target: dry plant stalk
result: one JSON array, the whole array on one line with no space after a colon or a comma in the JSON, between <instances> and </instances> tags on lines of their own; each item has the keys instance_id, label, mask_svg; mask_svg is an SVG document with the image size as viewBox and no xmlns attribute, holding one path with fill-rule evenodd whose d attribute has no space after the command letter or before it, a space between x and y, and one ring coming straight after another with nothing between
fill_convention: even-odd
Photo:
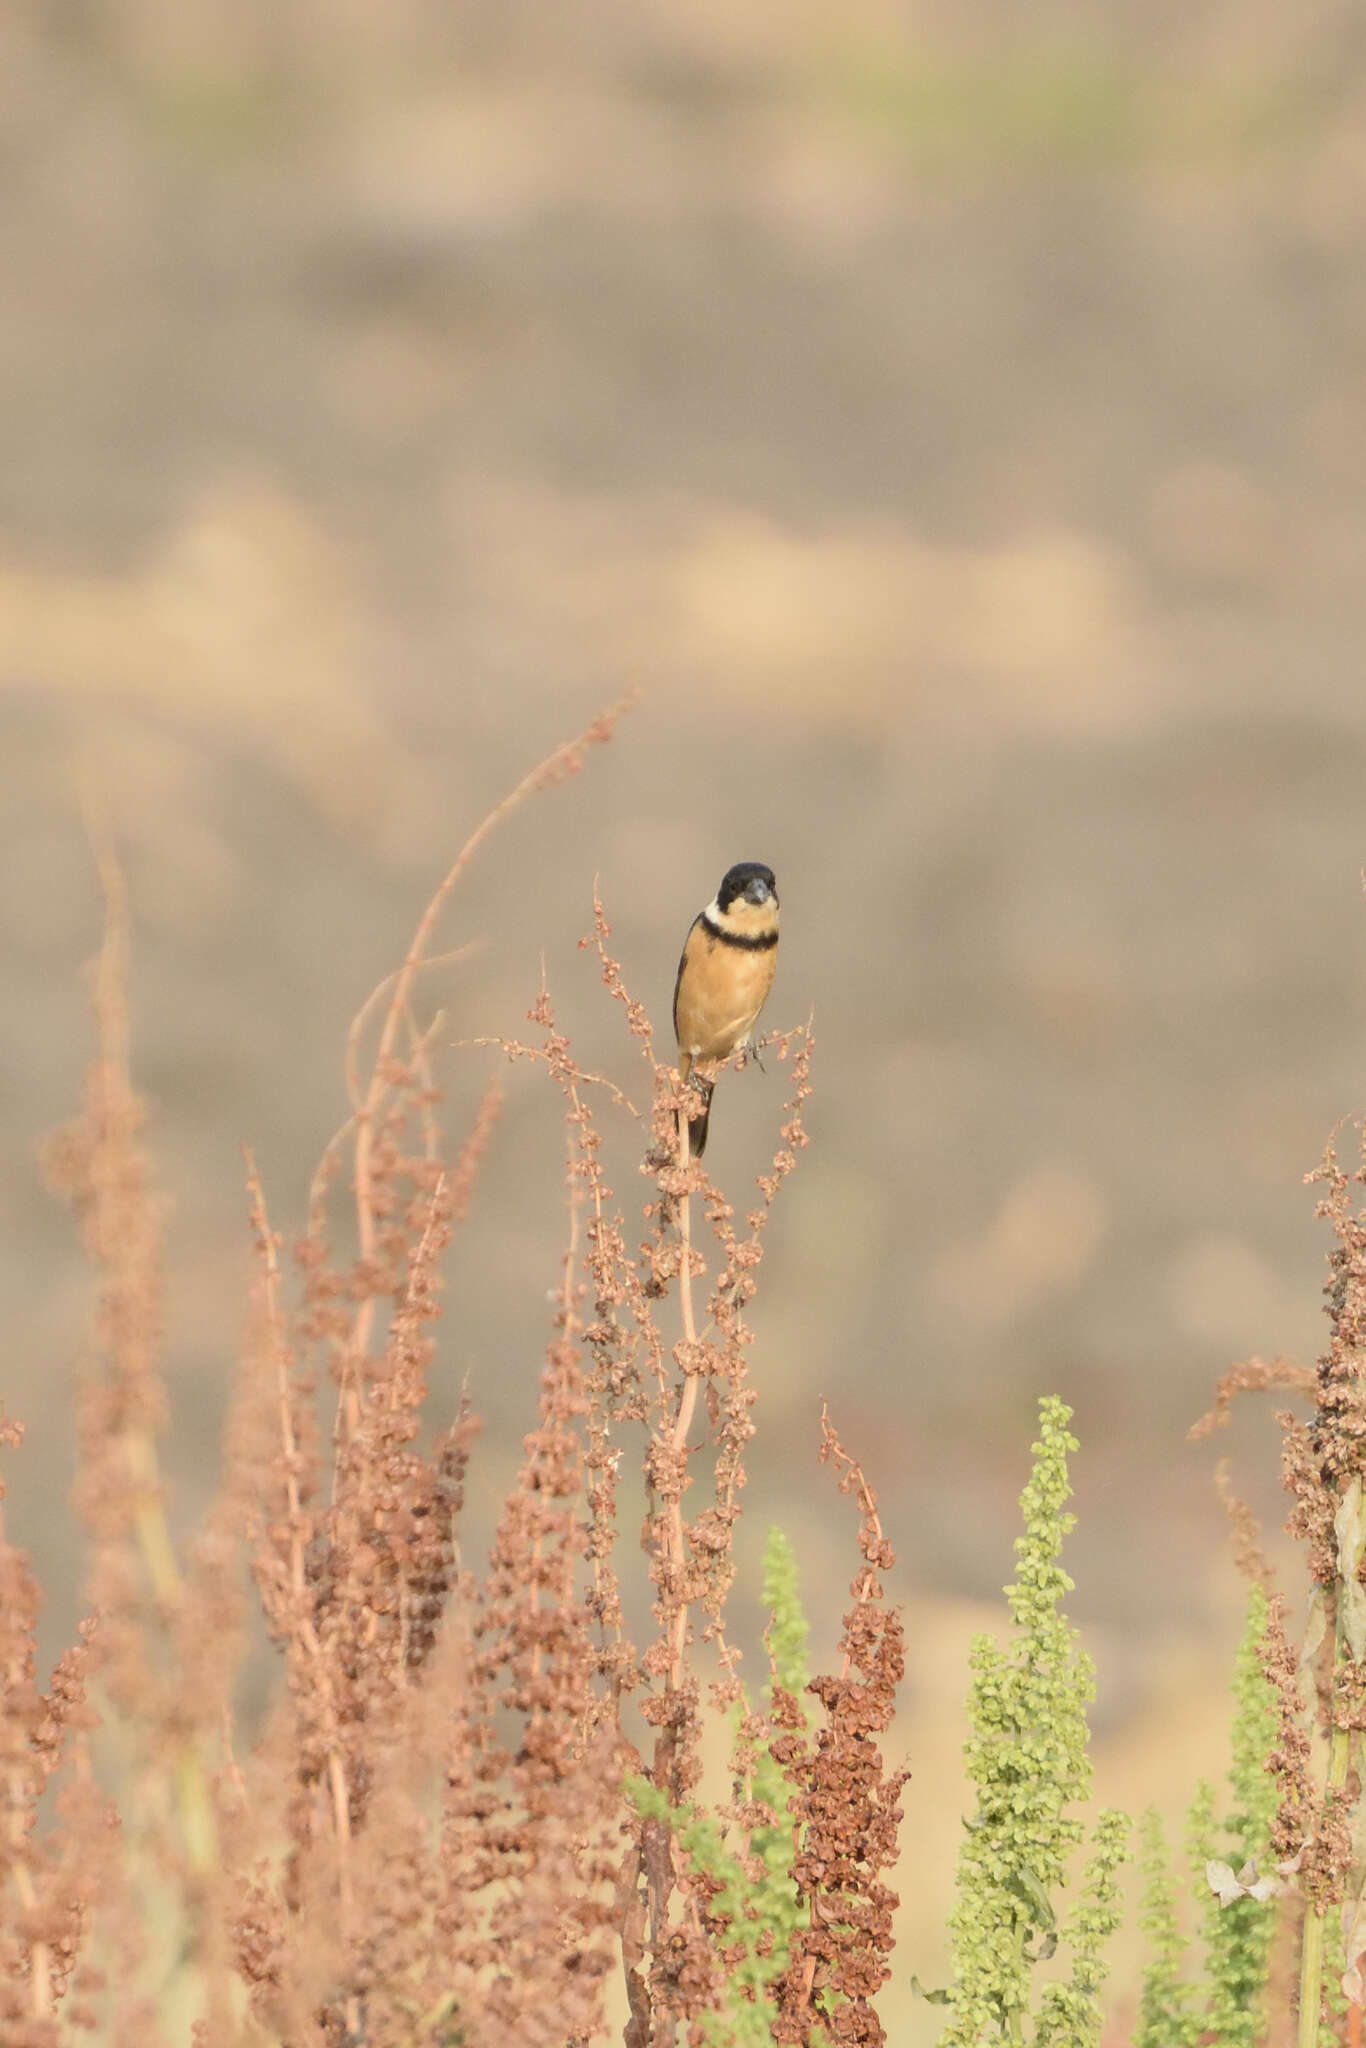
<instances>
[{"instance_id":1,"label":"dry plant stalk","mask_svg":"<svg viewBox=\"0 0 1366 2048\"><path fill-rule=\"evenodd\" d=\"M630 2048L706 2039L726 1992L726 1927L668 1820L643 1820L622 1780L638 1770L676 1806L699 1796L703 1718L742 1699L725 1616L754 1406L747 1317L772 1206L804 1145L810 1027L769 1040L791 1077L778 1148L743 1222L687 1150L678 1072L656 1059L647 1011L627 990L600 900L586 941L651 1073L648 1115L576 1061L544 989L529 1014L538 1035L503 1051L544 1066L565 1104L567 1238L533 1424L482 1570L461 1555L459 1525L476 1422L467 1400L433 1423L429 1383L447 1247L467 1208L501 1105L491 1082L463 1144L447 1145L417 992L445 905L486 836L519 801L568 775L616 723L611 712L536 768L466 843L423 914L403 962L358 1014L345 1053L351 1112L313 1177L305 1233L287 1259L253 1161L247 1160L248 1215L256 1254L247 1336L219 1491L184 1562L170 1536L155 1452L165 1422L160 1213L137 1137L143 1113L130 1082L126 1003L127 908L117 865L102 853L108 928L96 984L97 1051L82 1117L50 1147L49 1170L73 1204L101 1287L91 1367L83 1379L78 1499L87 1540L89 1620L42 1693L32 1655L37 1588L0 1522L0 1656L5 1823L0 1833L0 2031L8 2048L193 2040L194 2048L563 2048L604 2038L607 1978L622 1969ZM889 1720L902 1649L876 1577L890 1560L870 1492L827 1428L824 1450L861 1502L863 1558L839 1676L813 1682L830 1724L814 1742L751 1713L745 1740L784 1742L807 1923L786 1981L784 2011L833 2040L881 2040L870 2001L884 1975L897 1790L871 1739ZM606 1176L598 1101L645 1126L646 1233L632 1232ZM632 1640L619 1517L622 1470L643 1471L651 1630ZM240 1726L250 1579L281 1679L258 1725ZM751 1813L728 1810L746 1854Z\"/></svg>"},{"instance_id":2,"label":"dry plant stalk","mask_svg":"<svg viewBox=\"0 0 1366 2048\"><path fill-rule=\"evenodd\" d=\"M1304 1904L1297 2025L1298 2048L1317 2048L1321 2029L1330 2026L1327 1978L1341 1978L1351 2026L1359 2030L1366 1949L1366 1859L1360 1847L1362 1739L1366 1726L1366 1507L1366 1216L1356 1192L1366 1180L1366 1135L1361 1164L1349 1172L1341 1166L1332 1142L1310 1181L1325 1189L1316 1207L1333 1231L1326 1296L1331 1343L1313 1371L1283 1359L1246 1361L1224 1374L1212 1409L1190 1432L1199 1437L1226 1424L1233 1401L1243 1393L1283 1387L1308 1396L1313 1406L1307 1421L1289 1409L1280 1412L1283 1483L1292 1500L1286 1529L1304 1544L1312 1595L1304 1650L1290 1641L1283 1597L1273 1596L1260 1660L1277 1702L1278 1737L1266 1764L1280 1791L1272 1842L1283 1876L1295 1878ZM1225 1485L1239 1550L1253 1563L1248 1519ZM1312 1716L1307 1718L1300 1675L1307 1667L1312 1685ZM1315 1784L1315 1733L1323 1760Z\"/></svg>"},{"instance_id":3,"label":"dry plant stalk","mask_svg":"<svg viewBox=\"0 0 1366 2048\"><path fill-rule=\"evenodd\" d=\"M821 1459L836 1468L841 1491L856 1497L860 1512L859 1545L865 1565L851 1587L854 1604L845 1614L840 1673L813 1679L808 1687L825 1709L827 1724L812 1740L791 1731L771 1745L796 1791L792 1809L801 1837L793 1872L806 1921L792 1943L790 1964L779 1988L776 2041L802 2045L816 2038L880 2047L886 2036L872 2002L890 1975L891 1918L899 1900L880 1875L896 1863L901 1791L910 1774L905 1768L887 1771L875 1738L891 1727L904 1668L904 1637L899 1615L884 1604L881 1577L896 1560L878 1517L876 1498L859 1466L844 1449L823 1409ZM796 1724L795 1703L788 1699L784 1718L789 1730Z\"/></svg>"}]
</instances>

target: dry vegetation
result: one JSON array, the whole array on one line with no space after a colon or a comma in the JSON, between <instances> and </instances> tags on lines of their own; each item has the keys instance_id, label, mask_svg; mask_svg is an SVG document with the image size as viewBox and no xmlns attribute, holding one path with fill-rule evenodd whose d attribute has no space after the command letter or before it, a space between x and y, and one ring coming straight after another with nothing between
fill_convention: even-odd
<instances>
[{"instance_id":1,"label":"dry vegetation","mask_svg":"<svg viewBox=\"0 0 1366 2048\"><path fill-rule=\"evenodd\" d=\"M621 1092L580 1069L544 990L529 1015L536 1035L502 1050L542 1065L565 1103L567 1236L534 1422L483 1569L461 1551L460 1517L476 1416L432 1417L428 1383L446 1248L468 1207L501 1100L493 1082L463 1143L446 1141L416 999L443 906L485 835L519 800L560 780L613 731L615 712L548 758L472 836L427 909L403 963L358 1016L347 1049L351 1110L315 1175L303 1237L286 1257L253 1163L246 1170L256 1278L220 1493L184 1555L171 1541L156 1456L167 1413L162 1367L162 1236L129 1061L126 1001L128 918L117 865L101 857L109 917L94 988L98 1043L82 1115L50 1144L49 1176L70 1202L99 1284L99 1309L79 1393L78 1513L85 1533L87 1622L43 1690L35 1665L36 1585L8 1533L0 1547L5 1824L0 1842L0 2026L7 2048L50 2048L74 2040L388 2048L600 2040L612 2009L632 2046L724 2038L728 2002L771 2015L775 2039L882 2040L872 2002L886 1975L900 1783L879 1750L903 1666L899 1623L881 1599L890 1553L868 1488L827 1421L821 1452L859 1503L861 1555L838 1670L811 1681L821 1712L774 1686L767 1711L745 1693L725 1620L753 1406L746 1308L755 1291L769 1213L804 1144L810 1030L770 1041L790 1079L778 1149L743 1219L677 1146L679 1084L612 957L601 903L590 939L649 1078L643 1241L603 1177L596 1103L635 1115ZM758 1875L757 1841L785 1838L795 1922L783 1957L743 1899L684 1849L683 1810L717 1824L733 1869ZM702 1732L713 1715L734 1739L731 1798L716 1814L702 1806ZM240 1710L254 1623L251 1588L279 1673L264 1713ZM622 1470L643 1470L647 1507L639 1551L617 1517ZM629 1581L642 1566L650 1587L648 1632L633 1639ZM783 1814L755 1791L760 1766L781 1787Z\"/></svg>"},{"instance_id":2,"label":"dry vegetation","mask_svg":"<svg viewBox=\"0 0 1366 2048\"><path fill-rule=\"evenodd\" d=\"M197 1535L175 1543L157 1465L164 1428L162 1216L141 1142L128 1039L128 910L117 860L98 849L108 915L93 986L97 1044L81 1115L48 1146L48 1176L71 1204L99 1292L76 1410L87 1617L43 1688L35 1651L39 1591L24 1553L0 1524L0 2041L8 2048L191 2042L195 2048L585 2048L619 2033L628 2048L882 2043L904 1771L883 1754L904 1667L901 1621L883 1594L893 1555L865 1476L824 1414L818 1456L858 1509L856 1566L835 1669L809 1677L791 1554L773 1537L766 1564L768 1674L746 1685L727 1620L756 1396L747 1365L766 1226L804 1145L810 1025L769 1037L787 1094L775 1152L742 1216L687 1153L687 1095L622 974L601 900L584 940L649 1082L648 1109L579 1063L544 987L528 1012L532 1035L484 1042L540 1069L563 1103L566 1235L534 1420L482 1565L461 1546L462 1513L479 1424L467 1398L436 1416L429 1382L447 1246L467 1214L502 1101L491 1081L463 1141L446 1139L419 997L445 905L486 836L515 805L571 774L615 729L614 710L536 768L469 839L421 918L408 953L358 1014L345 1049L350 1111L312 1178L303 1233L287 1257L251 1158L245 1176L255 1275L220 1487ZM1366 1210L1332 1149L1317 1177L1330 1230L1329 1348L1316 1370L1255 1358L1228 1373L1196 1435L1221 1428L1239 1394L1288 1389L1310 1412L1281 1414L1290 1532L1303 1542L1311 1598L1302 1650L1248 1510L1219 1475L1252 1596L1232 1689L1231 1807L1200 1785L1191 1810L1186 1915L1154 1811L1142 1825L1140 1926L1149 1945L1139 2009L1108 2038L1143 2048L1310 2048L1362 2039L1366 1869L1358 1810L1366 1692ZM960 1855L955 1911L945 2047L1100 2048L1107 1942L1120 1923L1129 1821L1111 1809L1086 1826L1093 1671L1065 1614L1071 1411L1046 1398L1025 1492L1007 1642L974 1642L966 1760L977 1802ZM602 1116L634 1119L645 1191L639 1226L604 1177ZM264 1653L275 1676L258 1710L244 1681ZM1204 1964L1187 1975L1184 1928L1196 1906ZM703 1756L729 1755L724 1792Z\"/></svg>"}]
</instances>

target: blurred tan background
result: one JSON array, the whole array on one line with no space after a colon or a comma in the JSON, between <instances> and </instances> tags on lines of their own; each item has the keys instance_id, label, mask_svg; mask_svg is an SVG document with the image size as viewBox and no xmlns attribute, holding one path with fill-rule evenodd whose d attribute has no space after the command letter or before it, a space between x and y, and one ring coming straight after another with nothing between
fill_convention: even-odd
<instances>
[{"instance_id":1,"label":"blurred tan background","mask_svg":"<svg viewBox=\"0 0 1366 2048\"><path fill-rule=\"evenodd\" d=\"M633 1053L576 946L599 873L629 979L664 1021L681 934L731 860L759 857L778 870L786 926L773 1023L817 1015L813 1143L776 1222L754 1363L763 1391L747 1555L771 1515L795 1528L814 1604L836 1611L850 1567L846 1516L812 1467L822 1393L882 1490L910 1621L907 1939L896 1964L930 1980L957 1832L962 1646L1006 1576L1037 1393L1057 1389L1078 1408L1077 1612L1103 1667L1098 1722L1105 1787L1136 1803L1215 1767L1238 1603L1207 1453L1182 1441L1222 1365L1251 1349L1315 1354L1323 1240L1301 1181L1337 1116L1362 1105L1366 827L1366 23L1349 2L1316 4L719 4L68 0L6 7L0 25L0 1061L6 1405L30 1424L12 1504L49 1584L53 1644L73 1613L68 1379L89 1296L66 1220L37 1187L35 1142L76 1104L89 1037L80 973L99 928L78 792L93 787L117 826L134 893L136 1049L172 1219L170 1471L186 1524L209 1488L243 1312L242 1140L257 1147L281 1224L298 1224L308 1169L342 1113L343 1032L468 828L532 761L632 683L644 704L579 781L518 814L478 866L446 929L482 952L430 985L457 1037L519 1027L541 965L585 1059L634 1081ZM452 1275L442 1399L467 1370L489 1425L481 1515L526 1426L561 1232L556 1104L523 1069ZM723 1084L713 1164L738 1191L767 1157L781 1089L773 1070ZM1279 1520L1270 1424L1235 1429L1247 1489ZM442 1063L458 1117L475 1098L487 1056L451 1050ZM635 1199L630 1133L619 1135L615 1180Z\"/></svg>"}]
</instances>

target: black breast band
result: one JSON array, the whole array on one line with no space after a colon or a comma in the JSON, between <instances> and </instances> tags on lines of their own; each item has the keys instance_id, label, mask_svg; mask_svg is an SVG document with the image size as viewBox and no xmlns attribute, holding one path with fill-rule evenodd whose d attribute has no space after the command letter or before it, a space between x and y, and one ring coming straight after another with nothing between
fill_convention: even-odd
<instances>
[{"instance_id":1,"label":"black breast band","mask_svg":"<svg viewBox=\"0 0 1366 2048\"><path fill-rule=\"evenodd\" d=\"M757 934L748 934L730 931L717 923L704 911L700 921L710 936L726 945L745 950L754 951L769 950L777 945L779 934L776 927L767 933Z\"/></svg>"}]
</instances>

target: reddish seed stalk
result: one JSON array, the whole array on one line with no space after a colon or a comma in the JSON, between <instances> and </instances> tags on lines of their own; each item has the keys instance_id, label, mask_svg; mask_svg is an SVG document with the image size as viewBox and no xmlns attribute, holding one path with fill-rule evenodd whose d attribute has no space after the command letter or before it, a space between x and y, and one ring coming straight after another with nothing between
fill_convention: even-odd
<instances>
[{"instance_id":1,"label":"reddish seed stalk","mask_svg":"<svg viewBox=\"0 0 1366 2048\"><path fill-rule=\"evenodd\" d=\"M605 916L595 899L595 936L605 980L656 1080L648 1162L677 1229L657 1223L638 1255L603 1175L592 1103L636 1113L615 1086L579 1067L543 996L541 1046L505 1048L540 1059L564 1094L570 1136L568 1233L534 1425L482 1574L459 1560L456 1517L471 1426L464 1412L424 1450L430 1326L439 1309L440 1255L460 1218L497 1108L488 1093L464 1148L451 1161L434 1112L433 1024L419 1021L412 1002L442 907L486 834L530 789L546 786L575 765L578 745L559 750L468 841L420 921L403 962L356 1019L346 1053L353 1115L329 1146L312 1188L297 1311L254 1163L247 1158L257 1304L209 1563L172 1559L187 1627L200 1601L202 1635L231 1604L231 1541L242 1530L283 1683L258 1743L234 1741L229 1723L232 1675L210 1697L220 1718L185 1715L196 1745L218 1731L224 1769L204 1778L221 1832L219 1868L185 1895L191 1935L178 1968L193 1974L200 2048L239 2048L246 2037L411 2048L458 2034L470 2040L565 2041L603 2038L603 1972L619 1941L634 2048L670 2048L721 2008L729 1937L704 1877L688 1861L667 1821L635 1827L620 1788L623 1765L640 1761L622 1719L637 1711L654 1733L653 1781L674 1800L700 1800L703 1686L695 1662L697 1644L716 1644L725 1678L711 1688L713 1709L726 1710L738 1693L724 1607L752 1430L744 1318L767 1215L804 1142L809 1036L794 1061L794 1090L772 1171L740 1228L690 1155L686 1098L672 1069L655 1063L649 1019L607 954ZM617 1461L644 1453L653 1491L645 1543L657 1627L643 1654L629 1641L617 1566ZM26 1947L25 2017L69 2019L70 1939L38 1923ZM327 1193L348 1141L353 1145L359 1257L335 1261L328 1244ZM104 1952L124 2041L142 2024L137 1958L117 1952L125 1920L106 1921ZM31 1919L56 1893L40 1863L13 1856L12 1906ZM696 1295L706 1247L695 1243L691 1193L715 1232L719 1266L709 1320ZM694 1477L706 1482L707 1505L684 1510L701 1381L706 1383L712 1451L693 1451ZM338 1379L330 1468L327 1432L314 1419L316 1367L331 1366ZM823 1979L811 1952L799 1961L807 2019L847 1980ZM154 1467L120 1465L121 1500L134 1493L161 1514ZM870 1889L867 1951L848 1948L839 1967L866 1979L880 1938ZM676 1343L657 1304L680 1281ZM813 1750L793 1783L819 1790L823 1766ZM861 1650L828 1685L856 1687ZM811 1894L813 1935L827 1929L827 1903ZM379 1020L374 1062L365 1070L360 1041ZM163 1688L178 1714L192 1687ZM718 1817L748 1828L750 1817L723 1807ZM867 1569L857 1604L873 1603Z\"/></svg>"},{"instance_id":2,"label":"reddish seed stalk","mask_svg":"<svg viewBox=\"0 0 1366 2048\"><path fill-rule=\"evenodd\" d=\"M367 1084L355 1112L355 1199L361 1261L372 1259L375 1247L373 1163L376 1125L380 1108L392 1084L392 1066L401 1023L408 1011L414 984L444 907L481 847L502 821L532 794L550 787L579 770L586 747L607 741L632 700L624 699L535 766L487 815L466 841L422 913L402 965L391 978L392 988ZM368 1348L374 1313L373 1298L366 1298L357 1315L351 1349L357 1354ZM359 1392L353 1382L344 1389L346 1433L352 1435L358 1425ZM358 1027L381 998L378 989L367 1000L358 1016Z\"/></svg>"},{"instance_id":3,"label":"reddish seed stalk","mask_svg":"<svg viewBox=\"0 0 1366 2048\"><path fill-rule=\"evenodd\" d=\"M351 1833L349 1791L339 1729L339 1718L332 1675L312 1618L307 1611L302 1534L303 1515L299 1484L299 1451L288 1371L288 1348L280 1305L280 1276L276 1241L269 1222L265 1198L253 1155L247 1154L251 1222L261 1256L268 1341L272 1356L289 1529L289 1587L296 1608L292 1623L316 1684L327 1734L327 1779L337 1851L337 1870L343 1937L353 1921L354 1897L350 1857Z\"/></svg>"},{"instance_id":4,"label":"reddish seed stalk","mask_svg":"<svg viewBox=\"0 0 1366 2048\"><path fill-rule=\"evenodd\" d=\"M38 1908L38 1894L29 1863L29 1827L32 1815L33 1774L31 1766L15 1761L7 1770L8 1810L6 1825L7 1865L22 1912L31 1918ZM36 1938L28 1948L29 2002L33 2016L42 2021L53 2012L51 1961L48 1942ZM6 1659L11 1667L3 1673L6 1694L16 1692L27 1672L23 1667L30 1662L30 1654ZM16 1447L22 1436L21 1425L0 1423L0 1443ZM0 1553L8 1553L3 1506L4 1488L0 1486ZM25 1571L30 1588L34 1583Z\"/></svg>"},{"instance_id":5,"label":"reddish seed stalk","mask_svg":"<svg viewBox=\"0 0 1366 2048\"><path fill-rule=\"evenodd\" d=\"M686 1558L682 1496L686 1481L686 1445L696 1406L699 1375L690 1369L684 1377L669 1447L678 1463L677 1491L670 1503L668 1527L670 1562L676 1581L676 1604L671 1627L670 1683L676 1692L683 1683L689 1610L683 1589ZM679 1294L683 1339L691 1362L697 1343L692 1291L691 1194L685 1191L679 1198L678 1218L681 1243ZM689 1125L686 1108L679 1113L679 1170L686 1174L689 1163Z\"/></svg>"}]
</instances>

